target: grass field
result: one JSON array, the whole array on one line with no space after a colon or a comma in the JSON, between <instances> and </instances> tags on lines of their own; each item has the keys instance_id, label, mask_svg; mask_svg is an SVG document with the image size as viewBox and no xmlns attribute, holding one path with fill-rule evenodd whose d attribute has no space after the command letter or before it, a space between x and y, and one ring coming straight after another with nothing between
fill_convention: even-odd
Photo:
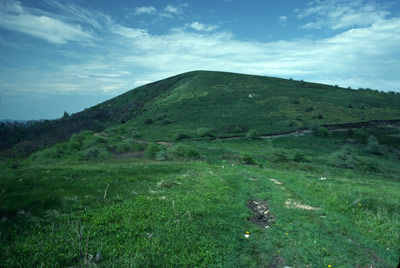
<instances>
[{"instance_id":1,"label":"grass field","mask_svg":"<svg viewBox=\"0 0 400 268\"><path fill-rule=\"evenodd\" d=\"M115 148L95 159L84 160L78 157L91 146L85 143L94 140L91 133L76 137L61 147L48 149L24 161L1 162L0 197L0 267L285 267L396 267L399 258L400 196L398 129L365 129L367 135L373 134L378 141L378 148L374 147L374 140L364 145L361 135L345 132L332 133L332 137L305 136L255 140L239 140L187 142L170 145L148 145L144 153L121 156ZM69 155L51 160L61 148ZM254 202L261 204L262 210L254 211ZM96 140L107 148L108 141ZM151 154L150 146L158 152Z\"/></svg>"}]
</instances>

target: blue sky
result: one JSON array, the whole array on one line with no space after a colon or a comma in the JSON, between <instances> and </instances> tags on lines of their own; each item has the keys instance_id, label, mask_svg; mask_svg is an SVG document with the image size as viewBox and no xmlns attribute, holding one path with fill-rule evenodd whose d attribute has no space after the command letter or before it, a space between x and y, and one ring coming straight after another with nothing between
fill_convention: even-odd
<instances>
[{"instance_id":1,"label":"blue sky","mask_svg":"<svg viewBox=\"0 0 400 268\"><path fill-rule=\"evenodd\" d=\"M32 0L26 1L0 0L0 119L40 119L61 117L64 111L75 113L141 85L184 72L195 70L208 70L225 71L299 79L356 88L365 87L388 91L400 91L400 0L387 1L349 0L228 0L156 1L116 0L112 1L88 0L59 1L55 0Z\"/></svg>"}]
</instances>

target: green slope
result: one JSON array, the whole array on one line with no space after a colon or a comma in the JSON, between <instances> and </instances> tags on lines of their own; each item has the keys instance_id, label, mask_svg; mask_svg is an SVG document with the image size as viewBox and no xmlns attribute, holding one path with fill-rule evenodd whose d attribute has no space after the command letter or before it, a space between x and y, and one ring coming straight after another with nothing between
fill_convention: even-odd
<instances>
[{"instance_id":1,"label":"green slope","mask_svg":"<svg viewBox=\"0 0 400 268\"><path fill-rule=\"evenodd\" d=\"M250 129L255 129L264 134L290 130L319 125L390 119L400 119L400 94L384 93L371 90L353 90L320 84L276 78L230 73L206 71L195 71L182 74L142 86L112 99L76 114L60 119L36 124L30 127L11 132L1 130L0 152L14 146L14 154L9 151L0 155L26 154L67 139L73 134L85 129L100 132L107 128L129 137L133 135L137 138L139 132L143 140L174 140L181 133L181 137L199 138L201 136L231 136L245 133Z\"/></svg>"},{"instance_id":2,"label":"green slope","mask_svg":"<svg viewBox=\"0 0 400 268\"><path fill-rule=\"evenodd\" d=\"M206 128L215 136L228 136L244 133L249 129L255 129L262 133L268 133L291 130L316 125L345 123L400 118L400 95L366 90L354 90L319 84L275 78L230 73L203 71L196 71L183 74L158 82L140 87L101 105L97 108L105 109L123 106L127 107L124 114L127 124L120 126L127 135L132 131L141 131L143 139L174 139L178 133L182 132L191 137L198 137L198 128ZM140 102L141 106L135 105Z\"/></svg>"}]
</instances>

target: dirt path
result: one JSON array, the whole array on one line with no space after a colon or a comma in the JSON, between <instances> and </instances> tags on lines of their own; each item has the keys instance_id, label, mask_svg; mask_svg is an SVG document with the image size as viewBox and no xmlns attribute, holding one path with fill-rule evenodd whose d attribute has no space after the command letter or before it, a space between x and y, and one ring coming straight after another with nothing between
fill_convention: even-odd
<instances>
[{"instance_id":1,"label":"dirt path","mask_svg":"<svg viewBox=\"0 0 400 268\"><path fill-rule=\"evenodd\" d=\"M370 128L377 127L391 127L400 128L400 120L374 120L372 121L362 122L339 124L332 124L320 125L326 128L332 132L346 131L351 128L354 129ZM261 133L260 138L265 139L293 136L299 136L310 135L314 132L309 128L297 129L299 130L281 132L262 134ZM237 136L217 137L212 140L230 140L241 139L245 138L245 135L235 135ZM137 142L145 143L154 142L160 144L164 144L169 145L177 141L164 141L166 140L155 141L137 140ZM204 141L204 139L192 139L186 141Z\"/></svg>"}]
</instances>

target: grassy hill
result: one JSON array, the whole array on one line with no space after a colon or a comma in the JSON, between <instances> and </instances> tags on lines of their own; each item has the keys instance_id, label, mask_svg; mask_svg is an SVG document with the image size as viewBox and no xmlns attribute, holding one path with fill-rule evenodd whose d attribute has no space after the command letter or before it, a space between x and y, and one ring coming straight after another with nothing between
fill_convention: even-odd
<instances>
[{"instance_id":1,"label":"grassy hill","mask_svg":"<svg viewBox=\"0 0 400 268\"><path fill-rule=\"evenodd\" d=\"M143 86L77 114L34 126L43 133L26 131L25 136L30 138L13 148L20 149L28 142L35 143L51 137L53 146L34 152L28 158L0 159L0 267L293 267L396 267L400 254L400 120L382 121L400 118L400 95L369 90L353 90L292 80L227 73L197 71L183 74ZM266 134L296 130L304 131L279 135Z\"/></svg>"},{"instance_id":2,"label":"grassy hill","mask_svg":"<svg viewBox=\"0 0 400 268\"><path fill-rule=\"evenodd\" d=\"M113 99L97 107L99 109L106 109L116 107L131 107L131 113L126 115L126 125L121 127L126 131L140 131L144 139L173 140L180 132L192 137L199 137L200 130L206 128L215 136L226 136L246 133L250 129L255 129L262 133L268 133L286 131L315 125L344 123L388 119L400 119L400 94L383 93L370 90L354 90L319 84L275 78L230 73L198 71L183 74L141 87ZM136 109L139 100L143 100L140 107Z\"/></svg>"},{"instance_id":3,"label":"grassy hill","mask_svg":"<svg viewBox=\"0 0 400 268\"><path fill-rule=\"evenodd\" d=\"M111 127L116 131L127 136L141 137L146 140L174 140L179 136L183 138L194 138L228 136L244 134L250 129L254 129L263 134L290 130L319 125L390 119L400 119L400 94L386 93L369 90L353 90L320 84L276 78L231 73L204 71L196 71L182 74L139 87L117 97L76 114L59 119L38 123L28 127L21 127L9 132L1 124L0 133L0 151L7 151L3 155L26 155L38 149L66 140L73 134L85 130L92 130L98 132ZM14 145L14 151L10 150Z\"/></svg>"}]
</instances>

